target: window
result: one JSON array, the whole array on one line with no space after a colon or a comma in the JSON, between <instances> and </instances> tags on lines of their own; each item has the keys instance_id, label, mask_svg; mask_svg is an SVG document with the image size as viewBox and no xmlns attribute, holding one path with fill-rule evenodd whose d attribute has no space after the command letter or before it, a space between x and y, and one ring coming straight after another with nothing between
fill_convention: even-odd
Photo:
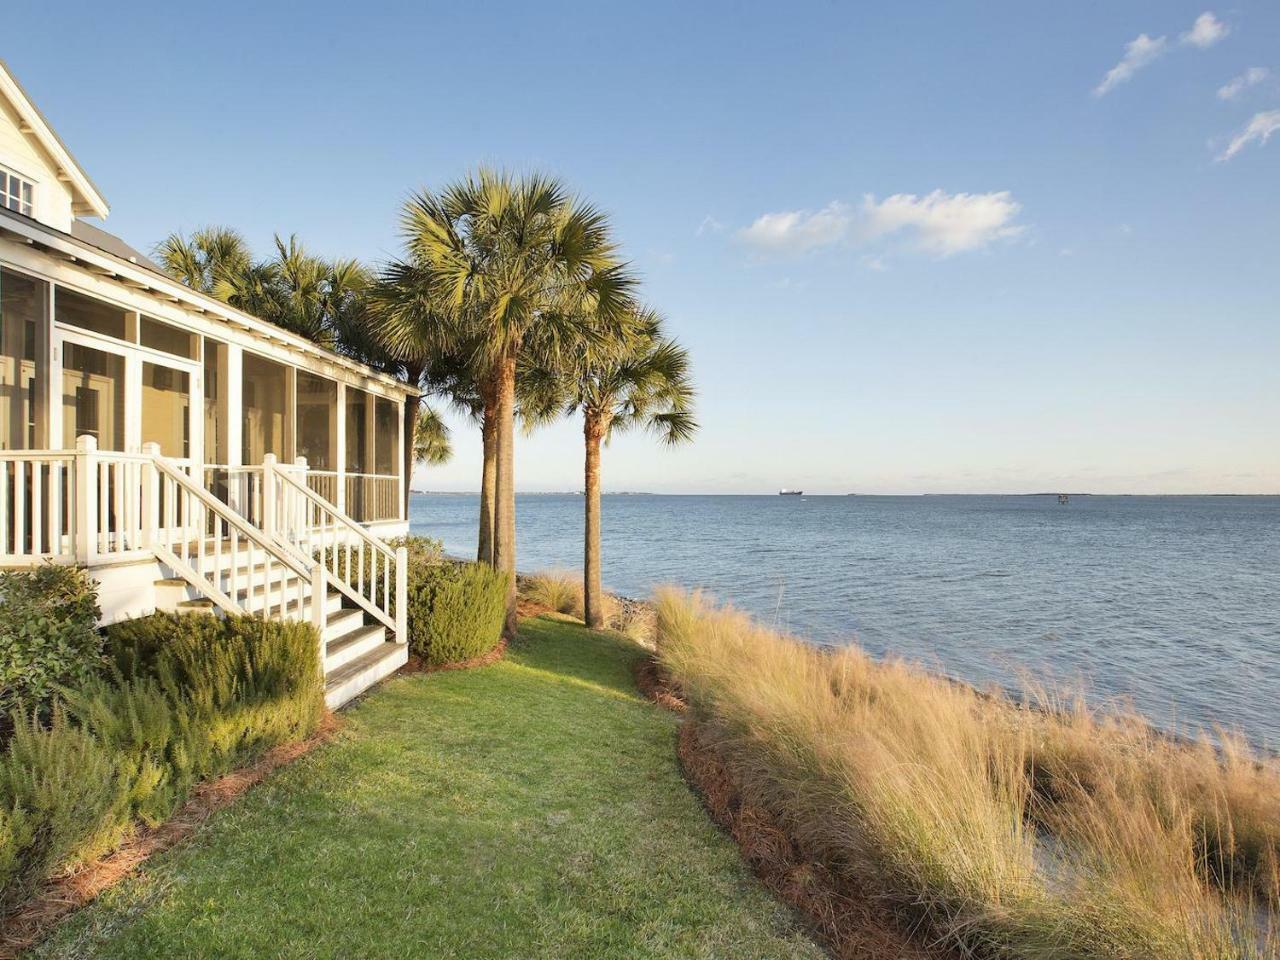
<instances>
[{"instance_id":1,"label":"window","mask_svg":"<svg viewBox=\"0 0 1280 960\"><path fill-rule=\"evenodd\" d=\"M196 337L187 332L143 315L139 320L140 345L187 359L196 359Z\"/></svg>"},{"instance_id":2,"label":"window","mask_svg":"<svg viewBox=\"0 0 1280 960\"><path fill-rule=\"evenodd\" d=\"M55 293L55 317L57 321L120 340L128 340L128 312L120 308L91 298L59 286Z\"/></svg>"},{"instance_id":3,"label":"window","mask_svg":"<svg viewBox=\"0 0 1280 960\"><path fill-rule=\"evenodd\" d=\"M33 216L34 202L34 184L27 180L0 167L0 205L29 217Z\"/></svg>"}]
</instances>

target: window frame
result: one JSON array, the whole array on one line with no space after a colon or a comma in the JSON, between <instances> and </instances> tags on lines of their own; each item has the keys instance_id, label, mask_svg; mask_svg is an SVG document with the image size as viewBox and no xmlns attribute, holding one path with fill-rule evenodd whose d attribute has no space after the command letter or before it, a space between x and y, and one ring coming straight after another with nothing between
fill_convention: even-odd
<instances>
[{"instance_id":1,"label":"window frame","mask_svg":"<svg viewBox=\"0 0 1280 960\"><path fill-rule=\"evenodd\" d=\"M37 205L36 200L38 193L38 182L8 166L0 165L0 206L34 219ZM14 194L10 192L14 181L19 185L18 193Z\"/></svg>"}]
</instances>

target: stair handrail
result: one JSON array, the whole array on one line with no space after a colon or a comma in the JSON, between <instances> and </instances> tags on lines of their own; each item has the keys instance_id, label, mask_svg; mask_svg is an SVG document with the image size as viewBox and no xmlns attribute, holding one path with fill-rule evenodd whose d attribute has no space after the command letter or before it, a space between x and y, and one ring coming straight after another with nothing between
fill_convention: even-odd
<instances>
[{"instance_id":1,"label":"stair handrail","mask_svg":"<svg viewBox=\"0 0 1280 960\"><path fill-rule=\"evenodd\" d=\"M277 480L296 497L301 497L346 533L347 539L340 541L321 523L319 537L319 564L329 583L395 632L397 642L407 643L407 547L393 548L294 475L293 470L281 469L273 454L264 456L264 475L272 477L264 496L264 504L269 498L273 505L271 511L264 510L274 527L273 535L290 543L302 554L317 548L316 537L309 529L295 531L300 540L305 536L306 548L281 536L279 518L274 516L274 500L269 485ZM352 569L350 541L352 537L382 557L387 573L394 571L395 604L384 587L382 605L377 601L376 571L370 571L371 596L348 582ZM339 552L346 549L345 578L339 574ZM305 459L296 464L306 474ZM286 530L292 534L294 526L285 523ZM359 556L363 565L363 552ZM364 580L362 567L360 579Z\"/></svg>"},{"instance_id":2,"label":"stair handrail","mask_svg":"<svg viewBox=\"0 0 1280 960\"><path fill-rule=\"evenodd\" d=\"M216 497L160 453L157 445L147 444L144 448L158 474L165 476L241 537L310 585L311 595L311 620L322 636L327 620L324 568L254 525ZM153 551L158 558L190 580L212 600L228 612L244 614L247 610L209 580L207 576L172 549L173 529L153 522L150 526ZM146 509L150 516L157 499L155 493L144 488L144 496L151 504ZM170 541L162 544L158 538L163 531ZM264 590L269 590L269 583L264 579ZM303 615L301 600L298 613Z\"/></svg>"}]
</instances>

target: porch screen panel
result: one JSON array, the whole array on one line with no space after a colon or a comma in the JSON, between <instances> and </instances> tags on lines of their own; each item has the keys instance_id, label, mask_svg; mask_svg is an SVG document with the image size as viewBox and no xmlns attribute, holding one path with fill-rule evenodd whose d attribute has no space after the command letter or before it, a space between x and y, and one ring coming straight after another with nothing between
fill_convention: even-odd
<instances>
[{"instance_id":1,"label":"porch screen panel","mask_svg":"<svg viewBox=\"0 0 1280 960\"><path fill-rule=\"evenodd\" d=\"M125 362L123 357L75 344L65 343L62 362L63 446L67 449L74 449L77 436L86 435L95 437L99 449L118 451L124 450L125 430Z\"/></svg>"},{"instance_id":2,"label":"porch screen panel","mask_svg":"<svg viewBox=\"0 0 1280 960\"><path fill-rule=\"evenodd\" d=\"M142 379L142 442L158 442L162 455L167 457L186 458L191 455L190 442L191 403L189 373L144 361Z\"/></svg>"},{"instance_id":3,"label":"porch screen panel","mask_svg":"<svg viewBox=\"0 0 1280 960\"><path fill-rule=\"evenodd\" d=\"M349 386L345 392L346 396L345 425L345 468L347 472L360 474L369 472L366 413L366 405L369 399L367 393Z\"/></svg>"},{"instance_id":4,"label":"porch screen panel","mask_svg":"<svg viewBox=\"0 0 1280 960\"><path fill-rule=\"evenodd\" d=\"M297 388L296 406L297 426L296 431L298 456L305 457L310 469L324 471L336 470L337 460L336 441L337 383L299 369L297 376Z\"/></svg>"},{"instance_id":5,"label":"porch screen panel","mask_svg":"<svg viewBox=\"0 0 1280 960\"><path fill-rule=\"evenodd\" d=\"M285 366L246 352L243 357L242 418L242 462L247 465L261 464L266 454L271 453L283 461L287 456L286 424L288 412L288 372Z\"/></svg>"},{"instance_id":6,"label":"porch screen panel","mask_svg":"<svg viewBox=\"0 0 1280 960\"><path fill-rule=\"evenodd\" d=\"M204 385L204 459L207 464L224 464L228 462L226 417L227 413L224 392L224 380L227 361L226 357L227 349L225 345L206 338L204 346L203 375Z\"/></svg>"},{"instance_id":7,"label":"porch screen panel","mask_svg":"<svg viewBox=\"0 0 1280 960\"><path fill-rule=\"evenodd\" d=\"M375 473L384 476L399 475L399 406L393 401L377 397L375 411Z\"/></svg>"},{"instance_id":8,"label":"porch screen panel","mask_svg":"<svg viewBox=\"0 0 1280 960\"><path fill-rule=\"evenodd\" d=\"M129 316L125 310L59 286L55 298L55 316L58 321L119 340L128 340Z\"/></svg>"},{"instance_id":9,"label":"porch screen panel","mask_svg":"<svg viewBox=\"0 0 1280 960\"><path fill-rule=\"evenodd\" d=\"M36 362L38 342L46 327L47 284L0 268L0 450L34 449L42 445L37 440L37 409L45 374L43 365Z\"/></svg>"}]
</instances>

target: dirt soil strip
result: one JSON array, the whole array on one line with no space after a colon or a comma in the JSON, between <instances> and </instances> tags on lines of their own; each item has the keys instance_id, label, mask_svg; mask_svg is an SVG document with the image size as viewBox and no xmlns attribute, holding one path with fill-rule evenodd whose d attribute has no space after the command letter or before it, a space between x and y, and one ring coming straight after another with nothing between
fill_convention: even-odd
<instances>
[{"instance_id":1,"label":"dirt soil strip","mask_svg":"<svg viewBox=\"0 0 1280 960\"><path fill-rule=\"evenodd\" d=\"M42 940L68 914L88 904L105 890L120 882L135 871L150 857L173 847L190 837L215 812L229 805L251 787L261 782L276 770L300 758L331 739L339 726L339 720L328 712L316 733L306 740L280 745L270 750L254 763L194 788L191 797L171 819L153 828L142 827L112 852L72 873L48 880L29 901L4 918L0 926L0 960L16 960L20 953Z\"/></svg>"},{"instance_id":2,"label":"dirt soil strip","mask_svg":"<svg viewBox=\"0 0 1280 960\"><path fill-rule=\"evenodd\" d=\"M924 946L907 936L870 894L832 872L825 864L808 855L790 838L769 811L744 799L728 768L717 755L714 747L702 740L698 722L687 714L678 731L677 754L685 776L702 800L712 819L732 836L753 873L778 897L807 919L810 931L837 960L956 960L953 953ZM686 703L662 666L650 657L636 665L635 676L639 691L657 703L679 712L686 712Z\"/></svg>"}]
</instances>

